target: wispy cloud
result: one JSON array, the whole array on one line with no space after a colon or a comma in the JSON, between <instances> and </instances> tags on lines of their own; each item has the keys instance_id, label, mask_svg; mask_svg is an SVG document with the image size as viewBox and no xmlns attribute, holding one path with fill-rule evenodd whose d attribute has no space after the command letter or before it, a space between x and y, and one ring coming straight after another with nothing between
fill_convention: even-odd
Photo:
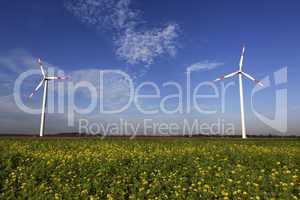
<instances>
[{"instance_id":1,"label":"wispy cloud","mask_svg":"<svg viewBox=\"0 0 300 200\"><path fill-rule=\"evenodd\" d=\"M199 62L192 64L188 67L187 68L187 72L202 70L211 70L221 66L225 64L221 62L210 61L206 60L207 61Z\"/></svg>"},{"instance_id":2,"label":"wispy cloud","mask_svg":"<svg viewBox=\"0 0 300 200\"><path fill-rule=\"evenodd\" d=\"M131 0L65 0L65 8L69 11L75 16L82 22L88 25L94 26L101 30L111 30L113 29L118 31L124 29L131 28L135 26L140 23L140 16L139 11L130 8Z\"/></svg>"},{"instance_id":3,"label":"wispy cloud","mask_svg":"<svg viewBox=\"0 0 300 200\"><path fill-rule=\"evenodd\" d=\"M15 49L13 50L6 52L8 53L2 54L0 56L0 61L1 71L5 71L10 74L14 74L12 73L18 74L24 71L25 70L32 68L36 65L36 61L33 60L31 55L26 51L22 49Z\"/></svg>"},{"instance_id":4,"label":"wispy cloud","mask_svg":"<svg viewBox=\"0 0 300 200\"><path fill-rule=\"evenodd\" d=\"M18 49L10 51L8 53L0 55L0 75L6 78L0 80L0 124L7 124L7 126L0 127L0 132L7 131L11 131L13 128L12 123L16 123L20 118L23 123L18 123L18 126L17 130L21 133L30 130L30 127L38 127L38 117L30 115L21 111L15 103L13 90L16 79L21 73L31 69L39 70L36 58L26 51ZM89 98L93 95L97 95L99 99L100 90L102 90L104 98L100 100L103 104L105 110L119 109L127 103L130 94L129 87L129 83L121 75L115 74L105 74L102 87L100 86L99 70L95 68L89 68L83 70L65 71L65 74L71 77L70 83L71 81L74 85L82 81L87 81L97 90L97 94L91 94L83 88L78 90L75 95L76 101L76 105L80 107L90 101ZM40 108L41 104L41 98L42 91L39 91L35 97L30 100L28 97L40 79L37 77L30 77L30 80L27 79L23 82L20 95L26 105L32 108ZM50 73L63 73L62 67L51 65L47 60L43 61L45 69ZM62 94L60 90L58 93L58 82L50 82L49 89L49 98ZM66 120L66 114L56 114L54 113L48 116ZM57 102L53 104L49 102L48 107L49 109L56 110ZM48 128L55 130L57 130L57 125ZM89 115L98 114L98 109ZM66 98L69 93L63 93ZM30 119L33 117L37 119L34 120ZM61 127L66 127L62 123Z\"/></svg>"},{"instance_id":5,"label":"wispy cloud","mask_svg":"<svg viewBox=\"0 0 300 200\"><path fill-rule=\"evenodd\" d=\"M5 110L7 111L10 109L6 109L8 102L12 102L15 107L13 100L13 94L14 82L21 73L27 71L25 70L34 69L39 70L36 58L26 51L18 49L20 50L13 50L6 54L0 55L0 70L1 78L3 75L3 79L0 79L0 103L3 102L0 106L1 110ZM105 74L103 82L103 94L105 98L103 99L105 108L110 108L119 107L124 104L129 97L129 86L128 81L124 80L122 76L118 74L108 73L110 74ZM100 82L100 71L95 68L87 68L83 70L65 71L61 67L53 65L46 61L43 61L44 66L50 75L60 73L60 75L64 75L64 73L71 77L71 81L75 84L82 81L86 81L93 85L96 90L97 90L97 94L92 95L99 95L101 87ZM22 97L27 98L34 88L40 79L36 77L29 77L32 78L30 81L26 79L22 86ZM86 90L82 89L82 91L78 91L85 96L77 95L76 98L80 101L90 97L90 94ZM57 91L57 83L48 89L52 89ZM49 91L50 95L54 91ZM14 110L11 107L10 110Z\"/></svg>"},{"instance_id":6,"label":"wispy cloud","mask_svg":"<svg viewBox=\"0 0 300 200\"><path fill-rule=\"evenodd\" d=\"M119 108L123 105L125 105L129 98L130 90L128 81L124 80L124 79L121 75L117 74L109 73L104 75L103 84L101 88L100 75L100 71L97 69L87 69L83 70L77 70L69 73L72 78L72 82L75 84L81 81L86 81L90 83L94 86L97 91L97 94L91 94L94 95L100 95L100 91L103 92L103 96L104 98L100 100L103 101L104 109L115 109ZM87 91L83 91L84 97L85 98L90 96L90 95Z\"/></svg>"},{"instance_id":7,"label":"wispy cloud","mask_svg":"<svg viewBox=\"0 0 300 200\"><path fill-rule=\"evenodd\" d=\"M139 32L131 30L127 30L124 35L116 40L117 48L116 54L121 58L125 60L131 64L136 64L141 62L149 65L153 63L155 58L162 55L167 54L173 56L176 54L177 48L175 40L178 36L177 29L178 31L178 26L175 24L169 24L164 28Z\"/></svg>"},{"instance_id":8,"label":"wispy cloud","mask_svg":"<svg viewBox=\"0 0 300 200\"><path fill-rule=\"evenodd\" d=\"M121 59L132 65L142 63L148 65L152 64L157 57L164 55L175 56L178 46L176 41L179 36L179 25L174 23L165 25L164 27L148 29L141 29L139 25L141 24L146 25L145 21L142 19L140 10L135 10L130 7L132 3L131 0L66 0L65 5L66 8L83 23L93 26L100 30L113 30L113 41L115 45L115 54Z\"/></svg>"}]
</instances>

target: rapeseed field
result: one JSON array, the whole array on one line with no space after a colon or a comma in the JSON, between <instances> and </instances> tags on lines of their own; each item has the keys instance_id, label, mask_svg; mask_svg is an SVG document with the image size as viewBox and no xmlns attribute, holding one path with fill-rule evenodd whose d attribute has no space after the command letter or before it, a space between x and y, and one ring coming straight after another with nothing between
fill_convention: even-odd
<instances>
[{"instance_id":1,"label":"rapeseed field","mask_svg":"<svg viewBox=\"0 0 300 200\"><path fill-rule=\"evenodd\" d=\"M252 139L245 141L238 139L173 138L169 139L103 139L89 138L85 139L51 138L44 139L26 138L1 138L0 143L0 199L7 199L253 199L257 200L264 199L300 199L300 140L294 139Z\"/></svg>"}]
</instances>

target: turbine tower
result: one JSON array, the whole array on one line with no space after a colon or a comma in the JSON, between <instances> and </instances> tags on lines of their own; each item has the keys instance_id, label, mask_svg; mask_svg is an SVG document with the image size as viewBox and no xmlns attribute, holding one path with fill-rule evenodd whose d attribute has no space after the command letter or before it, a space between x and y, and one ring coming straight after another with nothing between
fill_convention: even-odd
<instances>
[{"instance_id":1,"label":"turbine tower","mask_svg":"<svg viewBox=\"0 0 300 200\"><path fill-rule=\"evenodd\" d=\"M55 80L64 80L68 79L67 77L63 77L53 76L55 77L48 76L47 72L44 70L43 65L41 59L38 59L38 63L40 67L43 77L43 78L29 97L32 98L34 94L38 91L43 84L44 84L43 98L42 109L40 127L40 137L43 137L44 133L45 121L45 112L47 103L47 99L48 81Z\"/></svg>"},{"instance_id":2,"label":"turbine tower","mask_svg":"<svg viewBox=\"0 0 300 200\"><path fill-rule=\"evenodd\" d=\"M242 138L245 139L247 138L246 131L245 119L244 102L244 95L243 80L243 76L251 80L256 84L263 86L263 84L259 81L255 79L251 76L243 71L243 65L245 50L245 46L243 46L239 64L239 70L224 76L222 76L214 81L217 81L224 80L224 79L232 77L236 75L238 75L239 79L239 84L240 102L241 121L242 134Z\"/></svg>"}]
</instances>

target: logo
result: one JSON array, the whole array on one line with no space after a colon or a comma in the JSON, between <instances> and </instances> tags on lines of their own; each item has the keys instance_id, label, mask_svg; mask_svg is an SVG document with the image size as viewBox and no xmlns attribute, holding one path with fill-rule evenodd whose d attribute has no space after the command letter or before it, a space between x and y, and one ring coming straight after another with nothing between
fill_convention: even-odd
<instances>
[{"instance_id":1,"label":"logo","mask_svg":"<svg viewBox=\"0 0 300 200\"><path fill-rule=\"evenodd\" d=\"M276 89L275 94L275 113L274 118L269 118L264 115L256 110L254 105L254 101L255 95L271 87L271 80L269 75L262 80L264 84L264 87L256 87L252 90L251 99L251 104L252 110L256 117L265 124L269 126L274 129L283 133L287 132L287 88L282 88ZM288 71L287 67L285 67L273 73L275 87L278 87L282 85L287 83L288 79L287 78L287 71Z\"/></svg>"}]
</instances>

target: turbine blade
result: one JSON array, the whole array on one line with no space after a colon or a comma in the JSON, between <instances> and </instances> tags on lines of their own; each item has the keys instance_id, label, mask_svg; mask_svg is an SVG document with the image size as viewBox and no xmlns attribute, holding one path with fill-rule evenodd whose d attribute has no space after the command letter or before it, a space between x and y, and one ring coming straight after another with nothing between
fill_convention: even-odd
<instances>
[{"instance_id":1,"label":"turbine blade","mask_svg":"<svg viewBox=\"0 0 300 200\"><path fill-rule=\"evenodd\" d=\"M38 62L38 63L40 67L42 73L45 78L46 74L47 73L45 73L41 59L39 57Z\"/></svg>"},{"instance_id":2,"label":"turbine blade","mask_svg":"<svg viewBox=\"0 0 300 200\"><path fill-rule=\"evenodd\" d=\"M219 77L220 78L215 79L215 83L217 81L223 80L227 78L229 78L236 75L237 74L238 74L237 70L236 72L231 73L227 75Z\"/></svg>"},{"instance_id":3,"label":"turbine blade","mask_svg":"<svg viewBox=\"0 0 300 200\"><path fill-rule=\"evenodd\" d=\"M69 78L70 77L62 76L60 77L46 77L47 79L52 80L68 80Z\"/></svg>"},{"instance_id":4,"label":"turbine blade","mask_svg":"<svg viewBox=\"0 0 300 200\"><path fill-rule=\"evenodd\" d=\"M255 79L250 75L244 72L242 72L243 75L249 79L253 81L255 81Z\"/></svg>"},{"instance_id":5,"label":"turbine blade","mask_svg":"<svg viewBox=\"0 0 300 200\"><path fill-rule=\"evenodd\" d=\"M61 76L63 77L58 77L59 80L68 80L72 79L68 76Z\"/></svg>"},{"instance_id":6,"label":"turbine blade","mask_svg":"<svg viewBox=\"0 0 300 200\"><path fill-rule=\"evenodd\" d=\"M239 64L239 70L242 71L244 58L245 50L245 44L242 49L242 51Z\"/></svg>"},{"instance_id":7,"label":"turbine blade","mask_svg":"<svg viewBox=\"0 0 300 200\"><path fill-rule=\"evenodd\" d=\"M45 77L49 80L57 80L59 78L57 77Z\"/></svg>"},{"instance_id":8,"label":"turbine blade","mask_svg":"<svg viewBox=\"0 0 300 200\"><path fill-rule=\"evenodd\" d=\"M224 78L228 78L233 76L237 74L238 74L237 70L236 72L234 72L230 74L224 76Z\"/></svg>"},{"instance_id":9,"label":"turbine blade","mask_svg":"<svg viewBox=\"0 0 300 200\"><path fill-rule=\"evenodd\" d=\"M259 81L254 78L250 75L244 72L242 72L243 75L254 82L256 83L254 84L257 84L261 86L263 86L263 84Z\"/></svg>"},{"instance_id":10,"label":"turbine blade","mask_svg":"<svg viewBox=\"0 0 300 200\"><path fill-rule=\"evenodd\" d=\"M32 97L39 89L43 84L45 79L42 79L38 85L30 95L29 97L32 98Z\"/></svg>"}]
</instances>

